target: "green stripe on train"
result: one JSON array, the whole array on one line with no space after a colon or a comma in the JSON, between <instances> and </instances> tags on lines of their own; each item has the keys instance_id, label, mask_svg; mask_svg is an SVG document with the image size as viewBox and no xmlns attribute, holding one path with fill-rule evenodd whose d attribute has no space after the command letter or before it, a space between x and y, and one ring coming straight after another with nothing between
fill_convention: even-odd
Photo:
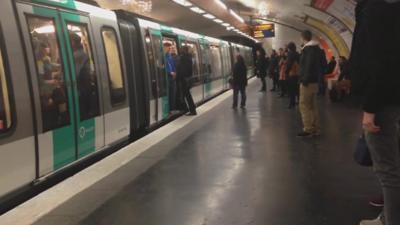
<instances>
[{"instance_id":1,"label":"green stripe on train","mask_svg":"<svg viewBox=\"0 0 400 225\"><path fill-rule=\"evenodd\" d=\"M45 4L50 5L62 7L70 9L76 9L75 2L75 0L32 0L32 2Z\"/></svg>"}]
</instances>

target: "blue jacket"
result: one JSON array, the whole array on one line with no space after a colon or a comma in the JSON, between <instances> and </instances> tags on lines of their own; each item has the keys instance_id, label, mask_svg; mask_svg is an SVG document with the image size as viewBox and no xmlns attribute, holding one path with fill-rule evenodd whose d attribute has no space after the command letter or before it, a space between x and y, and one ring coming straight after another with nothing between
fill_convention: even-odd
<instances>
[{"instance_id":1,"label":"blue jacket","mask_svg":"<svg viewBox=\"0 0 400 225\"><path fill-rule=\"evenodd\" d=\"M168 74L172 74L170 73L174 72L176 73L176 69L175 62L171 54L169 53L168 52L165 56L166 64L166 70Z\"/></svg>"}]
</instances>

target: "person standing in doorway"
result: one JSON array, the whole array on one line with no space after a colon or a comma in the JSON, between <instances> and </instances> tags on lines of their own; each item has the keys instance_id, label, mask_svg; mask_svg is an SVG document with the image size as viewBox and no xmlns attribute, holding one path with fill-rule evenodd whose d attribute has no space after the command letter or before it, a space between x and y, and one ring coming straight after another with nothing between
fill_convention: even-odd
<instances>
[{"instance_id":1,"label":"person standing in doorway","mask_svg":"<svg viewBox=\"0 0 400 225\"><path fill-rule=\"evenodd\" d=\"M352 94L363 97L363 114L362 123L367 144L370 151L374 169L383 190L384 200L384 212L380 217L374 220L367 220L361 221L360 225L400 225L400 162L399 139L400 99L399 55L400 49L400 0L359 0L356 7L356 23L350 60Z\"/></svg>"},{"instance_id":2,"label":"person standing in doorway","mask_svg":"<svg viewBox=\"0 0 400 225\"><path fill-rule=\"evenodd\" d=\"M241 55L237 55L236 58L236 62L234 66L233 73L233 80L232 85L234 94L233 97L233 104L231 108L236 109L238 105L238 96L240 92L241 98L241 108L244 109L246 104L246 96L247 76L247 68L244 61L243 57Z\"/></svg>"},{"instance_id":3,"label":"person standing in doorway","mask_svg":"<svg viewBox=\"0 0 400 225\"><path fill-rule=\"evenodd\" d=\"M303 124L303 131L298 134L299 137L308 137L321 135L320 134L321 129L320 126L319 114L317 102L318 85L319 77L322 71L321 64L321 50L319 46L318 42L314 41L313 38L312 31L306 30L301 33L304 44L300 61L300 110L302 118Z\"/></svg>"},{"instance_id":4,"label":"person standing in doorway","mask_svg":"<svg viewBox=\"0 0 400 225\"><path fill-rule=\"evenodd\" d=\"M173 51L172 46L173 45L168 42L164 43L165 58L166 70L168 78L168 90L169 104L170 112L175 111L176 109L176 74L176 68L175 61L172 55Z\"/></svg>"},{"instance_id":5,"label":"person standing in doorway","mask_svg":"<svg viewBox=\"0 0 400 225\"><path fill-rule=\"evenodd\" d=\"M197 115L196 108L192 96L190 92L191 84L193 73L193 67L192 56L189 52L189 47L184 45L181 49L181 53L179 59L178 58L177 73L177 83L180 88L184 101L186 102L188 106L189 112L187 115L194 116L192 115Z\"/></svg>"}]
</instances>

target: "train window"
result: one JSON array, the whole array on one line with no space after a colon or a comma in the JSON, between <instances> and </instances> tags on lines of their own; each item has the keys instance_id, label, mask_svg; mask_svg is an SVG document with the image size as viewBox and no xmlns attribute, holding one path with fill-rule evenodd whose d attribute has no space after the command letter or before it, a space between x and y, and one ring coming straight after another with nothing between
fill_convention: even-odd
<instances>
[{"instance_id":1,"label":"train window","mask_svg":"<svg viewBox=\"0 0 400 225\"><path fill-rule=\"evenodd\" d=\"M46 131L62 127L70 124L67 89L65 83L65 77L61 63L60 51L58 39L56 32L55 23L53 19L40 17L28 16L27 21L35 59L40 98L42 117L43 131Z\"/></svg>"},{"instance_id":2,"label":"train window","mask_svg":"<svg viewBox=\"0 0 400 225\"><path fill-rule=\"evenodd\" d=\"M151 82L151 93L152 91L151 99L156 99L158 95L158 89L156 72L155 63L155 59L150 36L149 32L147 29L145 37L146 49L149 66L149 70Z\"/></svg>"},{"instance_id":3,"label":"train window","mask_svg":"<svg viewBox=\"0 0 400 225\"><path fill-rule=\"evenodd\" d=\"M103 28L102 33L103 41L107 59L110 90L111 101L112 105L116 105L124 102L126 98L125 88L121 62L120 58L120 54L117 36L114 29L106 27L108 28Z\"/></svg>"},{"instance_id":4,"label":"train window","mask_svg":"<svg viewBox=\"0 0 400 225\"><path fill-rule=\"evenodd\" d=\"M155 61L152 63L155 63L157 69L158 79L158 88L159 97L168 95L167 94L167 88L168 86L165 71L164 60L164 56L162 48L162 41L160 36L156 35L152 35L153 46L154 50Z\"/></svg>"},{"instance_id":5,"label":"train window","mask_svg":"<svg viewBox=\"0 0 400 225\"><path fill-rule=\"evenodd\" d=\"M3 59L3 55L4 57L1 47L0 50L0 134L7 132L11 127L13 122L10 103L10 98L7 79L6 78L6 72L5 65Z\"/></svg>"},{"instance_id":6,"label":"train window","mask_svg":"<svg viewBox=\"0 0 400 225\"><path fill-rule=\"evenodd\" d=\"M93 54L90 43L90 38L88 32L87 24L67 23L67 27L69 32L69 36L74 60L76 81L79 95L79 104L80 120L82 121L98 116L100 113L97 77L94 64Z\"/></svg>"},{"instance_id":7,"label":"train window","mask_svg":"<svg viewBox=\"0 0 400 225\"><path fill-rule=\"evenodd\" d=\"M211 67L212 73L211 71L212 77L218 77L222 76L222 66L220 48L217 46L212 45L210 46L211 52Z\"/></svg>"},{"instance_id":8,"label":"train window","mask_svg":"<svg viewBox=\"0 0 400 225\"><path fill-rule=\"evenodd\" d=\"M210 58L210 54L209 46L204 44L203 44L199 46L201 46L202 60L202 66L201 68L203 76L208 76L211 74L209 74L211 70Z\"/></svg>"}]
</instances>

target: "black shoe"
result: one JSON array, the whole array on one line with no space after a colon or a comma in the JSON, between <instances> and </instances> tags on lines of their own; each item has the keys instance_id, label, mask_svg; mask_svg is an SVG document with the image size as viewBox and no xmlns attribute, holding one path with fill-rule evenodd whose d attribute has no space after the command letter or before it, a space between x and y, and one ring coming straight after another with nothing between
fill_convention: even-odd
<instances>
[{"instance_id":1,"label":"black shoe","mask_svg":"<svg viewBox=\"0 0 400 225\"><path fill-rule=\"evenodd\" d=\"M245 106L243 105L239 108L244 109L245 109Z\"/></svg>"},{"instance_id":2,"label":"black shoe","mask_svg":"<svg viewBox=\"0 0 400 225\"><path fill-rule=\"evenodd\" d=\"M312 137L313 135L314 134L307 132L303 131L299 133L296 135L299 137Z\"/></svg>"},{"instance_id":3,"label":"black shoe","mask_svg":"<svg viewBox=\"0 0 400 225\"><path fill-rule=\"evenodd\" d=\"M197 112L191 112L185 115L189 116L196 116L197 114Z\"/></svg>"},{"instance_id":4,"label":"black shoe","mask_svg":"<svg viewBox=\"0 0 400 225\"><path fill-rule=\"evenodd\" d=\"M232 109L237 109L237 106L232 106Z\"/></svg>"}]
</instances>

